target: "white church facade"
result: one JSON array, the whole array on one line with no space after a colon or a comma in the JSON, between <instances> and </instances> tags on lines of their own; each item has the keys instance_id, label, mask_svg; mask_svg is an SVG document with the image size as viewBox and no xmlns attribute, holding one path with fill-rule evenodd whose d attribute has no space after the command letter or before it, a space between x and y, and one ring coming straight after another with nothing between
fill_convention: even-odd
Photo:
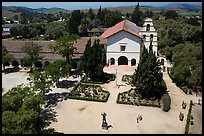
<instances>
[{"instance_id":1,"label":"white church facade","mask_svg":"<svg viewBox=\"0 0 204 136\"><path fill-rule=\"evenodd\" d=\"M150 44L150 40L152 40L153 50L156 56L157 54L157 33L153 26L152 19L147 18L146 20L145 18L144 26L141 28L132 22L125 20L106 30L101 36L101 38L103 38L107 39L107 45L105 46L106 50L106 63L109 65L123 65L134 66L138 66L138 65L142 51L142 46L144 46L148 48Z\"/></svg>"}]
</instances>

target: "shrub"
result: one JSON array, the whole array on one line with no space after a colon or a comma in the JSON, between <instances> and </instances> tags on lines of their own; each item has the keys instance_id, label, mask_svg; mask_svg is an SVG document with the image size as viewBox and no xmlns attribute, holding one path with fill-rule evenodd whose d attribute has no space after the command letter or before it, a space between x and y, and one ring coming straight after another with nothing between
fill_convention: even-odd
<instances>
[{"instance_id":1,"label":"shrub","mask_svg":"<svg viewBox=\"0 0 204 136\"><path fill-rule=\"evenodd\" d=\"M19 64L17 60L13 60L12 62L12 66L17 67L19 66Z\"/></svg>"},{"instance_id":2,"label":"shrub","mask_svg":"<svg viewBox=\"0 0 204 136\"><path fill-rule=\"evenodd\" d=\"M188 134L189 132L189 127L191 119L192 103L193 105L192 100L190 100L190 103L188 112L186 124L185 129L185 134Z\"/></svg>"},{"instance_id":3,"label":"shrub","mask_svg":"<svg viewBox=\"0 0 204 136\"><path fill-rule=\"evenodd\" d=\"M168 112L170 109L171 100L169 95L168 94L167 92L165 95L164 93L163 100L163 111Z\"/></svg>"}]
</instances>

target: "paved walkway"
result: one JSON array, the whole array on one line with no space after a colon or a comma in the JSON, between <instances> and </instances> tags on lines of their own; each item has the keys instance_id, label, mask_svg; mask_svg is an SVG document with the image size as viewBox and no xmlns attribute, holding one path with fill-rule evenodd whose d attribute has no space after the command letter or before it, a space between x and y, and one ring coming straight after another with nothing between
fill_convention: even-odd
<instances>
[{"instance_id":1,"label":"paved walkway","mask_svg":"<svg viewBox=\"0 0 204 136\"><path fill-rule=\"evenodd\" d=\"M183 92L179 87L177 87L175 83L173 83L171 79L167 73L165 73L164 75L163 73L163 78L166 83L167 87L168 91L169 89L169 94L171 98L171 111L170 109L169 113L176 111L177 111L177 117L179 114L179 112L183 112L184 114L184 128L185 130L186 121L189 107L190 101L191 99L195 105L195 106L192 107L192 114L194 115L195 121L194 119L195 126L193 126L192 131L192 133L202 133L202 122L200 120L202 117L202 107L198 105L197 106L198 100L203 98L200 96L192 95L188 95ZM183 101L187 103L187 108L185 109L182 108L182 103Z\"/></svg>"},{"instance_id":2,"label":"paved walkway","mask_svg":"<svg viewBox=\"0 0 204 136\"><path fill-rule=\"evenodd\" d=\"M192 99L194 103L197 103L199 98L201 99L201 97L197 97L194 95L187 95L179 88L175 85L169 77L168 74L164 74L163 77L167 85L171 99L171 108L169 112L163 112L161 108L150 107L144 106L138 106L119 104L116 103L117 96L119 92L123 92L129 90L131 87L122 82L122 74L117 74L117 84L121 85L118 89L116 86L116 81L111 81L110 83L101 85L110 92L110 97L106 103L99 102L95 102L79 100L74 100L70 99L59 102L57 104L53 109L55 111L56 117L57 122L52 122L50 126L56 129L56 131L62 132L66 134L69 133L73 133L77 134L84 133L100 133L104 134L109 133L119 133L150 134L155 134L160 133L167 134L174 133L172 134L180 133L180 134L184 133L185 126L186 122L186 117L189 106L190 99ZM2 77L5 88L10 85L15 85L15 81L21 83L26 81L22 80L22 75L18 73L13 73ZM101 130L102 118L101 113L106 111L107 115L107 122L114 127L106 131ZM69 92L73 87L66 89L54 88L52 93L56 93ZM137 115L142 113L143 119L140 123L136 123L136 119ZM179 112L181 111L185 114L184 121L179 121ZM188 104L186 109L182 109L182 101L184 101ZM68 80L80 80L77 78L69 77Z\"/></svg>"}]
</instances>

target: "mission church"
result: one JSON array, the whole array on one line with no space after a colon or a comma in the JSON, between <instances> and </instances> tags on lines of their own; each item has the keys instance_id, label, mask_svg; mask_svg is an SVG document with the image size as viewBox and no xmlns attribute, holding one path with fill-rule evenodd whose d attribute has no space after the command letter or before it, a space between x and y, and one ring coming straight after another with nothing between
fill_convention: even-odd
<instances>
[{"instance_id":1,"label":"mission church","mask_svg":"<svg viewBox=\"0 0 204 136\"><path fill-rule=\"evenodd\" d=\"M153 20L149 18L146 18L144 22L143 27L139 27L134 23L130 21L126 20L122 21L118 23L114 26L110 28L107 29L101 36L101 38L107 39L107 44L105 45L106 53L106 61L107 65L119 65L138 66L139 61L141 53L142 53L142 46L145 46L148 50L149 48L150 43L152 40L153 50L154 51L156 56L157 56L157 33L154 27L153 26Z\"/></svg>"},{"instance_id":2,"label":"mission church","mask_svg":"<svg viewBox=\"0 0 204 136\"><path fill-rule=\"evenodd\" d=\"M103 44L106 50L106 62L107 66L113 66L124 65L136 67L138 66L140 60L140 56L142 52L142 46L145 46L148 50L151 41L152 43L155 54L158 59L164 59L164 66L168 66L167 60L164 57L158 56L157 49L157 33L153 25L153 20L147 17L144 21L143 27L139 27L134 23L128 20L124 20L118 23L114 26L107 29L102 29L103 31L100 37L96 36L86 37L82 37L79 39L72 45L78 50L73 55L72 59L76 61L77 65L77 68L81 68L83 52L84 52L87 42L91 38L92 44L95 39L100 39L100 44ZM55 44L55 41L41 41L31 40L27 41L21 40L2 40L2 44L5 46L9 53L13 55L17 63L21 66L21 59L27 55L21 50L23 46L26 46L28 42L32 42L35 44L42 45L42 49L39 54L40 54L41 58L39 61L41 62L43 67L48 64L58 60L65 59L59 54L53 54L52 50L49 47L50 44Z\"/></svg>"}]
</instances>

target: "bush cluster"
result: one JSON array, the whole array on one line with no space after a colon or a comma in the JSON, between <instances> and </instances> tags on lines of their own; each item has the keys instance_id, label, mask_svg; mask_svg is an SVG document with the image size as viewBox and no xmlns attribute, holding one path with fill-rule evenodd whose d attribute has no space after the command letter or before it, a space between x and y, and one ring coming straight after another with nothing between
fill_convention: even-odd
<instances>
[{"instance_id":1,"label":"bush cluster","mask_svg":"<svg viewBox=\"0 0 204 136\"><path fill-rule=\"evenodd\" d=\"M91 96L87 97L83 97L79 95L78 94L76 90L79 86L80 84L81 86L81 82L78 82L71 91L70 93L66 98L72 99L85 100L90 101L105 102L108 100L110 93L108 91L104 90L101 91L107 94L101 99L96 98L98 97L89 97ZM85 85L92 86L96 86L93 84L87 84Z\"/></svg>"},{"instance_id":2,"label":"bush cluster","mask_svg":"<svg viewBox=\"0 0 204 136\"><path fill-rule=\"evenodd\" d=\"M140 101L138 102L134 102L126 100L128 101L120 101L120 95L124 94L123 93L119 93L116 100L116 103L123 104L133 105L140 106L147 106L158 107L162 107L160 105L160 101L158 104L148 103L148 101L144 102L144 103Z\"/></svg>"},{"instance_id":3,"label":"bush cluster","mask_svg":"<svg viewBox=\"0 0 204 136\"><path fill-rule=\"evenodd\" d=\"M169 95L167 94L169 93L167 93L163 95L163 100L162 98L163 104L163 111L168 112L170 109L171 100Z\"/></svg>"},{"instance_id":4,"label":"bush cluster","mask_svg":"<svg viewBox=\"0 0 204 136\"><path fill-rule=\"evenodd\" d=\"M188 134L189 132L189 127L191 119L192 103L192 100L190 100L189 109L188 111L186 124L185 129L185 134Z\"/></svg>"}]
</instances>

